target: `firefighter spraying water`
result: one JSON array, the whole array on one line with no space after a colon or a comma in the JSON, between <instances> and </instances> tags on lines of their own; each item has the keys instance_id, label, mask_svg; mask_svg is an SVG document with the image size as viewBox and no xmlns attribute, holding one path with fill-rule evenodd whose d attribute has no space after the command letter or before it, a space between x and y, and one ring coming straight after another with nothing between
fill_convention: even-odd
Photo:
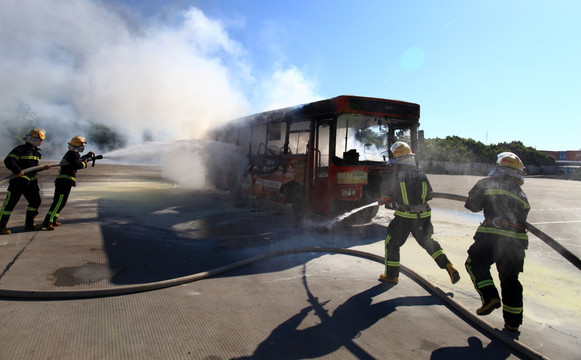
<instances>
[{"instance_id":1,"label":"firefighter spraying water","mask_svg":"<svg viewBox=\"0 0 581 360\"><path fill-rule=\"evenodd\" d=\"M385 272L380 275L379 281L394 283L398 283L400 264L400 248L406 241L410 233L414 236L419 245L423 247L434 260L440 268L445 269L450 277L452 283L458 282L460 278L458 271L453 267L440 245L433 237L434 230L431 221L431 209L427 202L432 198L432 188L425 174L417 168L414 155L406 142L397 141L390 149L394 157L388 162L395 168L396 176L389 177L382 185L382 198L377 202L395 210L395 216L388 226L385 241Z\"/></svg>"},{"instance_id":2,"label":"firefighter spraying water","mask_svg":"<svg viewBox=\"0 0 581 360\"><path fill-rule=\"evenodd\" d=\"M18 146L9 153L4 161L5 165L12 173L0 180L0 185L9 182L9 186L7 190L7 196L0 211L0 234L6 235L11 234L11 230L7 228L7 224L14 208L23 194L28 202L25 224L25 231L36 231L44 227L48 230L53 230L55 226L61 225L55 220L66 203L71 187L76 185L76 170L86 168L90 162L94 166L96 160L102 159L103 155L95 155L92 151L81 157L79 152L84 152L85 138L81 136L74 137L69 144L69 150L61 162L39 165L41 157L41 151L39 147L46 136L44 130L38 129L32 129L24 138L25 144ZM40 190L36 176L40 171L47 170L55 166L60 166L61 170L55 181L55 195L50 209L42 226L35 224L34 220L38 214L38 209L41 203Z\"/></svg>"},{"instance_id":3,"label":"firefighter spraying water","mask_svg":"<svg viewBox=\"0 0 581 360\"><path fill-rule=\"evenodd\" d=\"M102 158L102 155L97 156L91 151L82 156L80 155L84 150L87 143L86 139L81 136L75 136L68 144L68 150L64 156L60 164L60 171L55 180L55 189L53 201L44 219L42 226L48 230L54 230L56 226L62 225L57 220L61 212L65 206L69 197L72 187L76 186L76 175L78 170L87 168L91 160L93 167L97 158Z\"/></svg>"}]
</instances>

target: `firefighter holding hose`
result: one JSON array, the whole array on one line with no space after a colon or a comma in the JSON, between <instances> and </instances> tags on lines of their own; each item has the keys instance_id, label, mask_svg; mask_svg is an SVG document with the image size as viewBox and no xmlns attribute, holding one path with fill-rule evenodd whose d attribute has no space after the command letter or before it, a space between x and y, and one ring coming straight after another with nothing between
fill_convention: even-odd
<instances>
[{"instance_id":1,"label":"firefighter holding hose","mask_svg":"<svg viewBox=\"0 0 581 360\"><path fill-rule=\"evenodd\" d=\"M416 165L414 154L407 143L400 141L393 143L390 149L393 155L388 164L394 167L395 173L384 181L382 185L382 197L378 202L379 204L395 210L395 216L388 226L385 241L385 272L380 275L379 281L397 284L400 270L400 248L406 241L410 233L414 236L419 245L423 247L435 261L440 268L446 270L453 284L459 281L460 276L449 260L439 244L433 237L434 230L431 221L431 209L427 202L432 198L432 189L427 177Z\"/></svg>"},{"instance_id":2,"label":"firefighter holding hose","mask_svg":"<svg viewBox=\"0 0 581 360\"><path fill-rule=\"evenodd\" d=\"M490 270L491 264L496 263L501 287L503 315L505 323L505 329L516 332L522 323L523 317L523 288L518 278L519 273L523 271L525 252L528 246L528 236L526 232L526 221L530 207L526 195L521 188L524 182L524 165L518 156L510 152L503 152L498 155L496 166L487 177L478 181L470 191L465 207L474 212L483 211L485 219L478 228L474 237L474 242L468 250L468 256L465 266L480 297L483 305L475 311L479 316L488 315L494 310L501 307L501 299L491 276Z\"/></svg>"},{"instance_id":3,"label":"firefighter holding hose","mask_svg":"<svg viewBox=\"0 0 581 360\"><path fill-rule=\"evenodd\" d=\"M95 155L92 151L83 156L79 154L83 152L87 142L85 138L81 136L75 136L68 144L68 150L61 161L61 168L59 174L55 180L55 190L52 203L43 222L42 226L48 230L54 230L56 225L60 227L61 223L57 221L60 213L65 206L69 197L72 187L76 186L76 178L77 170L86 168L89 161L94 160Z\"/></svg>"},{"instance_id":4,"label":"firefighter holding hose","mask_svg":"<svg viewBox=\"0 0 581 360\"><path fill-rule=\"evenodd\" d=\"M7 191L7 196L0 211L0 234L6 235L11 234L11 230L7 229L7 224L14 208L23 194L28 203L25 224L25 231L32 231L39 230L42 228L35 224L34 220L38 213L38 209L41 203L40 190L36 176L37 172L35 171L24 173L25 169L38 166L41 158L41 150L39 147L45 138L45 131L41 129L32 129L23 139L25 143L16 147L8 154L4 160L5 166L13 173L13 177L10 181ZM48 164L43 168L46 169L51 168Z\"/></svg>"}]
</instances>

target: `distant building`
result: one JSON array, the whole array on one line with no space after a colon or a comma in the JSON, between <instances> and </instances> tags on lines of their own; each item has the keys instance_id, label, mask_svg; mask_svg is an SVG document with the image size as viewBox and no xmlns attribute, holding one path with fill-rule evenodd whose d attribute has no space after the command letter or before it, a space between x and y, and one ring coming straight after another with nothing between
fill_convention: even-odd
<instances>
[{"instance_id":1,"label":"distant building","mask_svg":"<svg viewBox=\"0 0 581 360\"><path fill-rule=\"evenodd\" d=\"M559 178L571 179L576 180L581 180L581 150L577 151L542 151L541 151L555 158L557 165L556 172L556 176Z\"/></svg>"},{"instance_id":2,"label":"distant building","mask_svg":"<svg viewBox=\"0 0 581 360\"><path fill-rule=\"evenodd\" d=\"M564 161L581 162L581 150L576 151L572 150L564 151L551 151L541 150L541 152L543 152L549 155L554 157L558 162Z\"/></svg>"}]
</instances>

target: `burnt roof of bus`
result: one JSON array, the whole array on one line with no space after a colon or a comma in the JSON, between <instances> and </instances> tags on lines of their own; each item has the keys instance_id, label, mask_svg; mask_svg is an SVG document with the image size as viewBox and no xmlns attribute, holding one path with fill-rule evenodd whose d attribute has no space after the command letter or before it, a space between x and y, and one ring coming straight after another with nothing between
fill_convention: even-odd
<instances>
[{"instance_id":1,"label":"burnt roof of bus","mask_svg":"<svg viewBox=\"0 0 581 360\"><path fill-rule=\"evenodd\" d=\"M234 120L235 124L253 125L280 122L295 122L307 120L326 119L342 113L359 113L388 119L389 123L396 126L400 125L407 126L419 123L420 107L418 104L394 100L344 95L336 97L332 98L286 108L268 111L251 115Z\"/></svg>"}]
</instances>

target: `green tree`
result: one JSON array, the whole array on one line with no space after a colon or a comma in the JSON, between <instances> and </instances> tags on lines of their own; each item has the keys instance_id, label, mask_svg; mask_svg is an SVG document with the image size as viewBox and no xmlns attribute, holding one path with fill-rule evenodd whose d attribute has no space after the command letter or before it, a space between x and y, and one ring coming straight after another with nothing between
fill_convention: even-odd
<instances>
[{"instance_id":1,"label":"green tree","mask_svg":"<svg viewBox=\"0 0 581 360\"><path fill-rule=\"evenodd\" d=\"M121 148L126 145L126 138L119 134L118 132L104 124L91 124L88 133L87 137L89 142L96 144L99 148L105 151L109 151Z\"/></svg>"},{"instance_id":2,"label":"green tree","mask_svg":"<svg viewBox=\"0 0 581 360\"><path fill-rule=\"evenodd\" d=\"M372 144L378 147L386 145L385 144L386 135L385 131L381 131L377 132L369 128L365 129L361 129L356 133L355 138L362 143L367 144Z\"/></svg>"},{"instance_id":3,"label":"green tree","mask_svg":"<svg viewBox=\"0 0 581 360\"><path fill-rule=\"evenodd\" d=\"M418 155L421 160L443 161L447 162L464 163L477 162L495 164L497 154L505 151L509 151L517 154L526 165L534 165L539 166L555 164L555 159L552 157L531 147L526 147L521 141L515 141L508 143L503 143L486 145L481 142L456 136L449 136L444 139L437 138L433 139L424 139L417 149Z\"/></svg>"}]
</instances>

